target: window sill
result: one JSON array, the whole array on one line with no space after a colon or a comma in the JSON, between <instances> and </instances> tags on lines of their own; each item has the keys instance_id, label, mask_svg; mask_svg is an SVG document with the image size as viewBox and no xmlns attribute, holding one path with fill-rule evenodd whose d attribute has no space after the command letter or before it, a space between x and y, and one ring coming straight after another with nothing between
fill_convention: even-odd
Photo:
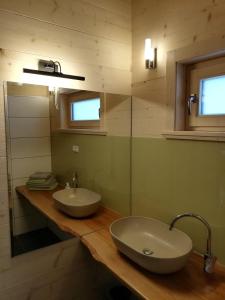
<instances>
[{"instance_id":1,"label":"window sill","mask_svg":"<svg viewBox=\"0 0 225 300\"><path fill-rule=\"evenodd\" d=\"M161 134L167 139L168 139L190 140L209 141L224 142L225 140L225 132L216 132L192 131L168 131Z\"/></svg>"},{"instance_id":2,"label":"window sill","mask_svg":"<svg viewBox=\"0 0 225 300\"><path fill-rule=\"evenodd\" d=\"M77 134L90 135L96 135L105 136L107 135L107 131L100 130L96 129L82 129L66 128L59 128L61 129L57 129L57 132L73 134Z\"/></svg>"}]
</instances>

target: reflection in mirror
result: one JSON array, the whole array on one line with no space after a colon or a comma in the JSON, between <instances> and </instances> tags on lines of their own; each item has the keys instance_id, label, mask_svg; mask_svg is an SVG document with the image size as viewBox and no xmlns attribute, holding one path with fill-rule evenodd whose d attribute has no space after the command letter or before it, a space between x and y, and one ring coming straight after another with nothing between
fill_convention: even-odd
<instances>
[{"instance_id":1,"label":"reflection in mirror","mask_svg":"<svg viewBox=\"0 0 225 300\"><path fill-rule=\"evenodd\" d=\"M65 186L66 182L73 185L73 173L77 174L79 186L96 192L102 196L102 205L117 211L123 215L128 215L130 211L130 144L131 122L131 96L60 88L49 91L49 87L45 86L7 82L5 86L7 143L8 172L10 187L10 210L11 222L12 256L18 255L32 250L50 245L72 237L68 234L59 230L57 226L41 213L16 191L16 187L26 185L26 189L53 189L50 193ZM35 172L50 172L51 175L45 173L46 178L35 178ZM54 185L57 180L58 188Z\"/></svg>"}]
</instances>

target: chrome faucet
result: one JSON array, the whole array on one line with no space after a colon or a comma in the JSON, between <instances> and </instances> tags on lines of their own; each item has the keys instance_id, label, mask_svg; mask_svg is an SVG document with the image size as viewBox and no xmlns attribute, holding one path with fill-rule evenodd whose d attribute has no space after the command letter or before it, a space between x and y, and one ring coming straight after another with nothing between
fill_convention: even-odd
<instances>
[{"instance_id":1,"label":"chrome faucet","mask_svg":"<svg viewBox=\"0 0 225 300\"><path fill-rule=\"evenodd\" d=\"M206 226L208 233L207 241L206 252L204 255L204 271L207 273L213 273L216 260L216 258L217 257L213 256L211 248L212 232L209 224L204 218L199 215L192 213L185 213L183 214L177 215L171 222L169 230L172 230L176 222L180 219L184 217L192 217L197 219L203 223Z\"/></svg>"},{"instance_id":2,"label":"chrome faucet","mask_svg":"<svg viewBox=\"0 0 225 300\"><path fill-rule=\"evenodd\" d=\"M79 183L78 176L77 172L74 172L72 178L72 188L78 188L79 187Z\"/></svg>"}]
</instances>

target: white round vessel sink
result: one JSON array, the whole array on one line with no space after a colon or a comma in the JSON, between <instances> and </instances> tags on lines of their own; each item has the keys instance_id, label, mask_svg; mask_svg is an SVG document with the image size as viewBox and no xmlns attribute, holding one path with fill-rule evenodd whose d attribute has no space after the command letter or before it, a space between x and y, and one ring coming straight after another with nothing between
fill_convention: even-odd
<instances>
[{"instance_id":1,"label":"white round vessel sink","mask_svg":"<svg viewBox=\"0 0 225 300\"><path fill-rule=\"evenodd\" d=\"M98 210L100 203L101 199L100 195L94 192L87 189L81 188L68 188L70 189L66 189L58 191L54 193L53 192L53 197L55 200L56 207L63 212L68 215L76 218L80 218L89 216L93 214Z\"/></svg>"},{"instance_id":2,"label":"white round vessel sink","mask_svg":"<svg viewBox=\"0 0 225 300\"><path fill-rule=\"evenodd\" d=\"M155 273L164 274L172 273L177 271L184 267L192 250L192 241L188 235L181 231L174 228L170 231L169 229L169 225L158 220L150 218L130 216L130 217L121 218L113 222L110 227L110 232L114 242L118 249L120 251L136 263L148 270Z\"/></svg>"}]
</instances>

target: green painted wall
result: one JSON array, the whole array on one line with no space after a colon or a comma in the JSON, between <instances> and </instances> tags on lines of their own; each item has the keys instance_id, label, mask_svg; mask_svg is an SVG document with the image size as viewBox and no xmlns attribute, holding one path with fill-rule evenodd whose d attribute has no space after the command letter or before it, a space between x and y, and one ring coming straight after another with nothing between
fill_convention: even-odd
<instances>
[{"instance_id":1,"label":"green painted wall","mask_svg":"<svg viewBox=\"0 0 225 300\"><path fill-rule=\"evenodd\" d=\"M185 212L193 212L205 217L212 227L213 233L213 250L221 262L225 264L225 143L218 142L185 141L145 138L132 138L132 214L157 218L169 223L173 217L177 214ZM195 247L199 250L205 250L206 240L206 230L200 222L191 218L186 218L178 222L176 226L186 232L192 237Z\"/></svg>"},{"instance_id":2,"label":"green painted wall","mask_svg":"<svg viewBox=\"0 0 225 300\"><path fill-rule=\"evenodd\" d=\"M71 180L73 172L77 170L81 187L86 187L101 194L104 205L120 212L124 215L129 215L130 187L130 137L102 136L87 135L65 134L60 133L52 136L52 160L53 172L58 175L58 178L61 183L64 183ZM72 145L79 145L80 149L79 153L72 152Z\"/></svg>"},{"instance_id":3,"label":"green painted wall","mask_svg":"<svg viewBox=\"0 0 225 300\"><path fill-rule=\"evenodd\" d=\"M218 257L220 261L225 264L225 143L193 141L187 141L146 138L132 138L132 214L157 218L168 223L177 214L185 212L192 212L202 215L210 224L213 231L213 251ZM77 135L71 134L57 134L52 137L52 148L53 170L58 176L62 183L70 179L74 170L78 171L81 186L89 188L102 194L104 205L119 211L125 215L129 215L130 179L130 137ZM193 240L195 248L200 251L205 251L207 233L205 227L198 221L190 218L186 218L178 222L176 226L190 235ZM72 145L80 145L80 153L72 153Z\"/></svg>"}]
</instances>

